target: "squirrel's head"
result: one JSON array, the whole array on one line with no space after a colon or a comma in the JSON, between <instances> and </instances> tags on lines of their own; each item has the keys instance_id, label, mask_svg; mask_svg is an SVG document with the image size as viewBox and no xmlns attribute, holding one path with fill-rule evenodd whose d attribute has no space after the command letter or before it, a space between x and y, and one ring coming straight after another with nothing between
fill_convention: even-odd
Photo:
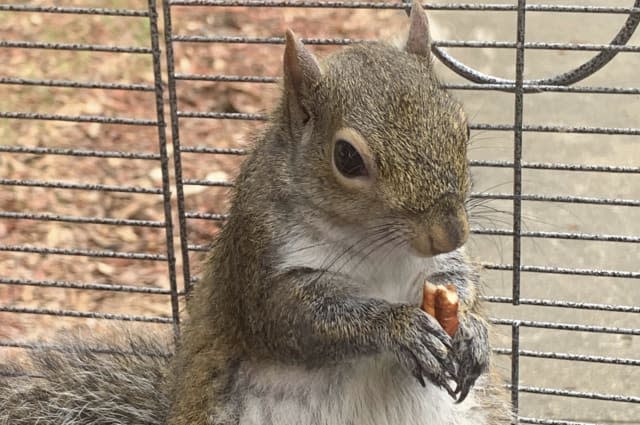
<instances>
[{"instance_id":1,"label":"squirrel's head","mask_svg":"<svg viewBox=\"0 0 640 425\"><path fill-rule=\"evenodd\" d=\"M381 227L388 226L398 243L406 242L418 255L430 256L454 250L466 241L469 233L465 202L469 189L468 163L466 154L469 132L465 115L460 105L442 88L434 74L431 58L427 16L417 2L413 4L408 40L402 49L376 42L355 45L329 56L321 65L291 31L287 32L284 59L284 93L282 109L287 137L293 144L290 175L314 210L325 212L333 225L368 229L378 234Z\"/></svg>"}]
</instances>

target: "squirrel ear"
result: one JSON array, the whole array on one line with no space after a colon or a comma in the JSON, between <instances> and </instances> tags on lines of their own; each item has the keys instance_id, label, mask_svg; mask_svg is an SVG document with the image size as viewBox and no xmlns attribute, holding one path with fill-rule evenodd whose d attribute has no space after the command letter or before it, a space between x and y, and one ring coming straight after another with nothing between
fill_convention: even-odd
<instances>
[{"instance_id":1,"label":"squirrel ear","mask_svg":"<svg viewBox=\"0 0 640 425\"><path fill-rule=\"evenodd\" d=\"M410 16L411 21L410 26L409 33L405 49L409 53L415 54L426 58L430 57L430 49L431 43L429 31L429 25L427 16L419 0L413 0Z\"/></svg>"},{"instance_id":2,"label":"squirrel ear","mask_svg":"<svg viewBox=\"0 0 640 425\"><path fill-rule=\"evenodd\" d=\"M320 67L316 59L312 53L308 51L296 35L290 29L286 31L286 40L283 64L284 72L285 100L292 129L299 128L307 122L309 115L304 105L304 100L309 98L311 89L321 77L321 72Z\"/></svg>"}]
</instances>

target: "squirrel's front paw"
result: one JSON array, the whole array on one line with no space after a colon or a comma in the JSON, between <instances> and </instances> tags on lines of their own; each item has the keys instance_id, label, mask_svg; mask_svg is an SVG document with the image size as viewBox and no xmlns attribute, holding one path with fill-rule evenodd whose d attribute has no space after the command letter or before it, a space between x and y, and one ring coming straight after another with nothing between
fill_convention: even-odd
<instances>
[{"instance_id":1,"label":"squirrel's front paw","mask_svg":"<svg viewBox=\"0 0 640 425\"><path fill-rule=\"evenodd\" d=\"M444 388L455 399L455 393L450 385L451 381L458 382L455 362L455 358L452 354L452 340L443 330L435 319L417 307L401 306L394 311L394 322L390 330L392 345L391 350L399 361L424 387L425 385L424 377L440 387Z\"/></svg>"},{"instance_id":2,"label":"squirrel's front paw","mask_svg":"<svg viewBox=\"0 0 640 425\"><path fill-rule=\"evenodd\" d=\"M486 322L472 314L470 314L461 319L459 327L453 339L453 348L450 355L458 366L456 383L457 385L456 392L459 393L458 398L458 403L462 402L467 396L470 390L477 379L488 367L491 353Z\"/></svg>"}]
</instances>

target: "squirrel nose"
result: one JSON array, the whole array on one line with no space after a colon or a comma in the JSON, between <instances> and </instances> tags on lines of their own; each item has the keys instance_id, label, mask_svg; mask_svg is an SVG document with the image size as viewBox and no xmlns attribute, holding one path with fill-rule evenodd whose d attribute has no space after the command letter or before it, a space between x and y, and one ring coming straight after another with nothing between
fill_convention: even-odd
<instances>
[{"instance_id":1,"label":"squirrel nose","mask_svg":"<svg viewBox=\"0 0 640 425\"><path fill-rule=\"evenodd\" d=\"M423 256L433 256L452 251L460 247L467 241L469 234L469 227L466 214L463 208L459 208L455 213L450 213L424 226L417 225L414 231L414 236L411 241L411 245L416 252Z\"/></svg>"}]
</instances>

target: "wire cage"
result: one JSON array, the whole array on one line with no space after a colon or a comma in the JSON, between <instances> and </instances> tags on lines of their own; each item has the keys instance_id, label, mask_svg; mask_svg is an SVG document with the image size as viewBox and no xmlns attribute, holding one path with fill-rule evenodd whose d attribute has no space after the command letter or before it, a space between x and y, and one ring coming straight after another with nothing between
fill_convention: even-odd
<instances>
[{"instance_id":1,"label":"wire cage","mask_svg":"<svg viewBox=\"0 0 640 425\"><path fill-rule=\"evenodd\" d=\"M57 329L85 326L99 332L106 323L126 321L130 325L178 331L184 295L197 279L202 254L226 217L227 192L252 136L277 97L284 28L291 27L320 55L361 39L394 39L405 30L408 5L402 2L258 0L170 0L163 2L70 0L64 5L0 3L0 360L51 339ZM510 389L518 424L640 424L640 289L640 51L640 1L603 2L578 0L551 4L520 0L513 2L428 3L436 60L443 83L464 103L473 130L470 152L474 181L470 254L484 265L485 298L495 329L495 360Z\"/></svg>"}]
</instances>

